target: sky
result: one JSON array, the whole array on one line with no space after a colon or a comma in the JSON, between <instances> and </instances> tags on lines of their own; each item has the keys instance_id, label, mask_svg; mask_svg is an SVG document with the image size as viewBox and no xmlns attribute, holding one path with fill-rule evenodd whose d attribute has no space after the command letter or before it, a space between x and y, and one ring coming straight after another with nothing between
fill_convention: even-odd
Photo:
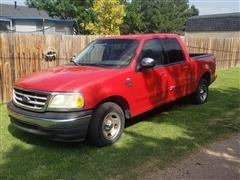
<instances>
[{"instance_id":1,"label":"sky","mask_svg":"<svg viewBox=\"0 0 240 180\"><path fill-rule=\"evenodd\" d=\"M189 0L190 5L194 5L199 9L200 13L200 15L213 14L230 13L236 12L240 12L240 0Z\"/></svg>"},{"instance_id":2,"label":"sky","mask_svg":"<svg viewBox=\"0 0 240 180\"><path fill-rule=\"evenodd\" d=\"M200 13L200 15L212 14L231 13L236 12L240 12L240 0L189 0L190 5L194 5L199 9ZM15 0L0 0L0 3L9 4L14 4L14 2ZM24 5L25 0L16 0L19 5Z\"/></svg>"}]
</instances>

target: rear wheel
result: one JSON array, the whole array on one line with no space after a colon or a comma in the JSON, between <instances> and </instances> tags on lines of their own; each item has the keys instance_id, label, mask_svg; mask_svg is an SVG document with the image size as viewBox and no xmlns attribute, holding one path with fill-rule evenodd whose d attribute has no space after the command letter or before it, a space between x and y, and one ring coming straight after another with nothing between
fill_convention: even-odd
<instances>
[{"instance_id":1,"label":"rear wheel","mask_svg":"<svg viewBox=\"0 0 240 180\"><path fill-rule=\"evenodd\" d=\"M88 140L93 144L97 146L106 146L112 144L117 141L120 137L123 131L125 124L125 119L123 111L120 106L114 103L108 102L106 102L97 107L93 115L89 129L88 134Z\"/></svg>"},{"instance_id":2,"label":"rear wheel","mask_svg":"<svg viewBox=\"0 0 240 180\"><path fill-rule=\"evenodd\" d=\"M208 86L209 84L207 80L205 79L201 79L198 86L197 91L193 94L194 98L194 102L197 104L202 104L206 102L208 98Z\"/></svg>"}]
</instances>

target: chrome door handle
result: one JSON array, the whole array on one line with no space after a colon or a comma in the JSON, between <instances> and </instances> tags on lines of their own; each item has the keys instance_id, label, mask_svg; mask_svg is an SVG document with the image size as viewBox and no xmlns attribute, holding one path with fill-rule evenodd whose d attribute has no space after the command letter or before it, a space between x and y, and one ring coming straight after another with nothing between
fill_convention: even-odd
<instances>
[{"instance_id":1,"label":"chrome door handle","mask_svg":"<svg viewBox=\"0 0 240 180\"><path fill-rule=\"evenodd\" d=\"M169 89L170 91L174 91L176 87L175 86L171 86Z\"/></svg>"}]
</instances>

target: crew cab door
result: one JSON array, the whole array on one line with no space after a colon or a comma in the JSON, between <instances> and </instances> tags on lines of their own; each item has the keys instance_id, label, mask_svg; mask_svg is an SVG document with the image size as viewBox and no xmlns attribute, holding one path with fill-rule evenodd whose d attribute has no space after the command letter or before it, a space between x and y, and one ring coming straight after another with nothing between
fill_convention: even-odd
<instances>
[{"instance_id":1,"label":"crew cab door","mask_svg":"<svg viewBox=\"0 0 240 180\"><path fill-rule=\"evenodd\" d=\"M180 44L176 38L163 38L162 40L162 44L167 61L165 65L165 69L167 73L169 80L169 96L168 98L172 101L179 98L184 96L187 95L191 88L190 89L191 73L191 69L190 65L187 60Z\"/></svg>"},{"instance_id":2,"label":"crew cab door","mask_svg":"<svg viewBox=\"0 0 240 180\"><path fill-rule=\"evenodd\" d=\"M168 75L163 65L164 63L164 59L163 50L161 44L161 39L157 38L146 40L145 40L141 53L138 59L137 66L137 68L134 79L133 94L137 108L137 110L141 113L153 108L167 101L168 95L169 84ZM150 58L154 59L156 64L155 67L147 69L142 69L141 70L140 63L143 58Z\"/></svg>"}]
</instances>

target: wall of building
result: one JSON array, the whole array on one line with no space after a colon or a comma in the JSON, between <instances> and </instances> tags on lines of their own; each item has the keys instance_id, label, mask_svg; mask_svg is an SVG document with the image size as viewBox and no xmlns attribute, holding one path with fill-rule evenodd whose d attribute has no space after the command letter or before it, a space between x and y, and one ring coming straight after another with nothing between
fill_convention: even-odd
<instances>
[{"instance_id":1,"label":"wall of building","mask_svg":"<svg viewBox=\"0 0 240 180\"><path fill-rule=\"evenodd\" d=\"M16 20L15 23L15 28L14 28L16 32L35 32L37 30L36 27L36 22L34 21L30 21Z\"/></svg>"},{"instance_id":2,"label":"wall of building","mask_svg":"<svg viewBox=\"0 0 240 180\"><path fill-rule=\"evenodd\" d=\"M63 35L68 35L73 34L72 29L73 28L65 25L66 24L60 23L56 23L55 26L55 34L60 35L65 34Z\"/></svg>"},{"instance_id":3,"label":"wall of building","mask_svg":"<svg viewBox=\"0 0 240 180\"><path fill-rule=\"evenodd\" d=\"M240 31L232 31L234 32L228 31L230 32L186 32L185 35L186 37L193 38L239 38L240 36Z\"/></svg>"},{"instance_id":4,"label":"wall of building","mask_svg":"<svg viewBox=\"0 0 240 180\"><path fill-rule=\"evenodd\" d=\"M45 34L55 34L55 23L51 22L45 22L44 25L44 30L45 28L44 33Z\"/></svg>"},{"instance_id":5,"label":"wall of building","mask_svg":"<svg viewBox=\"0 0 240 180\"><path fill-rule=\"evenodd\" d=\"M72 35L73 31L72 27L70 27L66 25L61 23L51 22L44 22L44 33L43 30L43 25L41 21L36 21L20 20L16 20L14 21L13 22L13 32L22 33L41 34L48 34L55 35L53 34L60 35Z\"/></svg>"}]
</instances>

